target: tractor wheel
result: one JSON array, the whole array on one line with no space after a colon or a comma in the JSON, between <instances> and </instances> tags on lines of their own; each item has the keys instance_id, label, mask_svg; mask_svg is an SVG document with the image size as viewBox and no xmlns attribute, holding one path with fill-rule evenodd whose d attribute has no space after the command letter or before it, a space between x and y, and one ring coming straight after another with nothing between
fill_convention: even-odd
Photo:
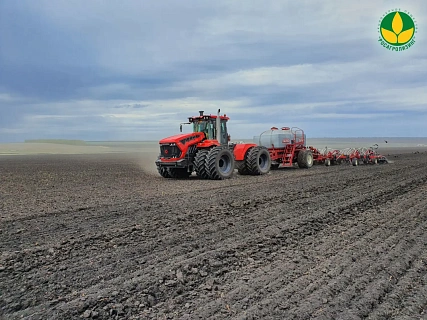
<instances>
[{"instance_id":1,"label":"tractor wheel","mask_svg":"<svg viewBox=\"0 0 427 320\"><path fill-rule=\"evenodd\" d=\"M234 161L234 156L232 152L228 148L220 147L213 147L209 152L207 156L205 164L206 170L209 174L209 178L214 180L218 180L230 178L233 174L235 164Z\"/></svg>"},{"instance_id":2,"label":"tractor wheel","mask_svg":"<svg viewBox=\"0 0 427 320\"><path fill-rule=\"evenodd\" d=\"M237 161L236 160L235 165L237 169L239 174L242 175L248 175L249 173L249 171L247 167L246 160L246 156L245 159L241 161Z\"/></svg>"},{"instance_id":3,"label":"tractor wheel","mask_svg":"<svg viewBox=\"0 0 427 320\"><path fill-rule=\"evenodd\" d=\"M268 173L270 170L271 164L271 160L270 155L266 147L257 146L249 150L247 157L247 167L251 175L262 175Z\"/></svg>"},{"instance_id":4,"label":"tractor wheel","mask_svg":"<svg viewBox=\"0 0 427 320\"><path fill-rule=\"evenodd\" d=\"M377 158L373 158L371 161L372 164L377 164L378 163L378 159Z\"/></svg>"},{"instance_id":5,"label":"tractor wheel","mask_svg":"<svg viewBox=\"0 0 427 320\"><path fill-rule=\"evenodd\" d=\"M209 174L206 170L206 164L205 166L207 156L209 152L209 150L207 149L200 149L196 154L194 161L194 165L197 176L202 179L209 179Z\"/></svg>"},{"instance_id":6,"label":"tractor wheel","mask_svg":"<svg viewBox=\"0 0 427 320\"><path fill-rule=\"evenodd\" d=\"M191 172L188 172L186 168L169 168L168 171L171 178L178 179L187 178L190 176Z\"/></svg>"},{"instance_id":7,"label":"tractor wheel","mask_svg":"<svg viewBox=\"0 0 427 320\"><path fill-rule=\"evenodd\" d=\"M302 150L298 153L297 162L299 168L311 168L313 164L313 156L311 151L309 150Z\"/></svg>"},{"instance_id":8,"label":"tractor wheel","mask_svg":"<svg viewBox=\"0 0 427 320\"><path fill-rule=\"evenodd\" d=\"M159 166L157 166L157 169L160 175L165 178L171 178L171 174L170 176L169 171L167 168Z\"/></svg>"},{"instance_id":9,"label":"tractor wheel","mask_svg":"<svg viewBox=\"0 0 427 320\"><path fill-rule=\"evenodd\" d=\"M244 155L244 160L240 161L239 162L237 165L237 169L239 174L242 175L249 175L250 173L250 171L248 165L248 156L251 151L253 148L254 147L247 149L245 156Z\"/></svg>"},{"instance_id":10,"label":"tractor wheel","mask_svg":"<svg viewBox=\"0 0 427 320\"><path fill-rule=\"evenodd\" d=\"M325 166L330 166L331 164L331 163L330 159L326 159L325 162Z\"/></svg>"},{"instance_id":11,"label":"tractor wheel","mask_svg":"<svg viewBox=\"0 0 427 320\"><path fill-rule=\"evenodd\" d=\"M353 158L352 161L352 165L354 166L358 166L359 162L360 161L356 158Z\"/></svg>"}]
</instances>

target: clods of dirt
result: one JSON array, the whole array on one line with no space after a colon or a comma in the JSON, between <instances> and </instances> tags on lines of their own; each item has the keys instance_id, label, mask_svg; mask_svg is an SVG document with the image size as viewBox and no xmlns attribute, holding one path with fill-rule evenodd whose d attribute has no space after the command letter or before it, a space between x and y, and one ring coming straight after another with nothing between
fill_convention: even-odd
<instances>
[{"instance_id":1,"label":"clods of dirt","mask_svg":"<svg viewBox=\"0 0 427 320\"><path fill-rule=\"evenodd\" d=\"M400 154L392 164L384 165L313 167L307 170L276 170L265 176L239 176L223 181L200 180L195 177L185 180L166 179L144 172L136 161L138 155L88 155L4 157L0 159L0 318L10 319L419 319L427 315L427 167L426 154Z\"/></svg>"}]
</instances>

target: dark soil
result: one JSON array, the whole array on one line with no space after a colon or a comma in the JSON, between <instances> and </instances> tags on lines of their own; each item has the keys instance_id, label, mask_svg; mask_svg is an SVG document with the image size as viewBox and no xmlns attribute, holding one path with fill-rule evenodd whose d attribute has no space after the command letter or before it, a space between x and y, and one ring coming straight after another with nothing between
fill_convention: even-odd
<instances>
[{"instance_id":1,"label":"dark soil","mask_svg":"<svg viewBox=\"0 0 427 320\"><path fill-rule=\"evenodd\" d=\"M0 319L348 319L427 319L427 153L392 155L393 164L352 166L315 166L309 169L288 169L273 171L265 176L236 176L229 180L218 181L200 180L195 177L184 180L165 179L142 170L136 155L17 156L0 158Z\"/></svg>"}]
</instances>

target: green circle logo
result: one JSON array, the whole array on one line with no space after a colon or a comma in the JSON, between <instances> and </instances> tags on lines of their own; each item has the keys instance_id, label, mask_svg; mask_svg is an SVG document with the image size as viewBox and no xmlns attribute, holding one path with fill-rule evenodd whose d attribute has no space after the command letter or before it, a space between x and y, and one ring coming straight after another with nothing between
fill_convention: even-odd
<instances>
[{"instance_id":1,"label":"green circle logo","mask_svg":"<svg viewBox=\"0 0 427 320\"><path fill-rule=\"evenodd\" d=\"M384 47L390 50L395 51L401 51L407 49L415 43L416 23L412 16L407 11L403 12L397 9L395 10L391 10L384 15L380 21L379 26L380 39L379 40Z\"/></svg>"}]
</instances>

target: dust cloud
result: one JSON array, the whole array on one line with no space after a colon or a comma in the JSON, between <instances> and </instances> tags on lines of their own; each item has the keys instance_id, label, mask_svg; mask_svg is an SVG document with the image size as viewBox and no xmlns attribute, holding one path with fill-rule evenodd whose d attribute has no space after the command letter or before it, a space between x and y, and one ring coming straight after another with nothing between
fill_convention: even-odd
<instances>
[{"instance_id":1,"label":"dust cloud","mask_svg":"<svg viewBox=\"0 0 427 320\"><path fill-rule=\"evenodd\" d=\"M136 163L145 174L151 176L157 176L159 175L155 163L159 153L153 150L154 151L145 151L137 154L136 157L137 155Z\"/></svg>"}]
</instances>

